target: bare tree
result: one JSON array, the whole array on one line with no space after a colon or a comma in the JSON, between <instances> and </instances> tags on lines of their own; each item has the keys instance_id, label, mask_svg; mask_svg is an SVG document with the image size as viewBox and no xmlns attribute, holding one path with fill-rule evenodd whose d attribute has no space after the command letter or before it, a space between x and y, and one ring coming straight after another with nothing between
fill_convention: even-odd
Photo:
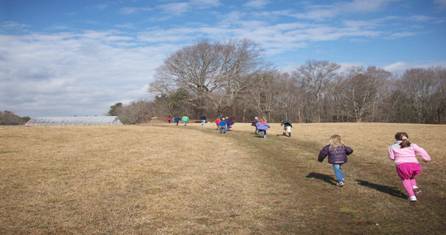
<instances>
[{"instance_id":1,"label":"bare tree","mask_svg":"<svg viewBox=\"0 0 446 235\"><path fill-rule=\"evenodd\" d=\"M435 116L434 118L434 122L439 123L446 123L446 69L442 68L435 68L435 78L437 81L437 88L432 98L432 105L436 108L434 108L433 112Z\"/></svg>"},{"instance_id":2,"label":"bare tree","mask_svg":"<svg viewBox=\"0 0 446 235\"><path fill-rule=\"evenodd\" d=\"M271 119L271 114L273 110L274 102L274 98L277 93L277 89L273 86L275 85L274 80L277 75L274 71L268 71L266 72L261 72L254 74L250 77L250 83L251 85L248 90L246 94L246 99L250 100L249 105L255 110L256 114L263 116L269 120Z\"/></svg>"},{"instance_id":3,"label":"bare tree","mask_svg":"<svg viewBox=\"0 0 446 235\"><path fill-rule=\"evenodd\" d=\"M401 91L407 97L407 101L411 103L412 108L414 112L413 116L416 117L416 122L425 123L429 122L433 122L435 118L436 108L434 106L435 102L434 102L436 94L439 94L439 92L442 88L442 79L436 76L437 75L434 69L432 68L430 69L411 69L405 72L400 83ZM441 102L437 104L441 104Z\"/></svg>"},{"instance_id":4,"label":"bare tree","mask_svg":"<svg viewBox=\"0 0 446 235\"><path fill-rule=\"evenodd\" d=\"M122 107L122 111L119 114L119 119L125 124L132 124L141 123L149 121L153 115L153 103L151 102L144 101L140 100L140 101L133 102L130 104Z\"/></svg>"},{"instance_id":5,"label":"bare tree","mask_svg":"<svg viewBox=\"0 0 446 235\"><path fill-rule=\"evenodd\" d=\"M299 83L300 86L305 93L304 98L304 110L305 115L304 117L305 121L312 121L319 122L321 121L322 107L322 100L328 84L332 79L336 77L336 72L340 67L338 64L326 61L309 61L304 65L301 66L292 74Z\"/></svg>"},{"instance_id":6,"label":"bare tree","mask_svg":"<svg viewBox=\"0 0 446 235\"><path fill-rule=\"evenodd\" d=\"M355 69L338 85L337 94L339 98L338 101L342 103L341 107L345 109L347 114L352 117L354 121L360 122L375 114L377 105L379 102L379 92L386 78L389 77L389 73L383 70L376 69L375 67L370 67L365 71L362 69Z\"/></svg>"},{"instance_id":7,"label":"bare tree","mask_svg":"<svg viewBox=\"0 0 446 235\"><path fill-rule=\"evenodd\" d=\"M157 80L153 83L152 88L165 93L174 83L177 88L187 89L191 96L191 103L194 107L197 115L209 107L208 101L218 102L218 97L212 94L219 90L224 90L224 95L227 96L227 105L231 106L234 102L238 94L246 85L245 79L247 74L255 70L258 58L258 50L253 42L245 41L226 43L226 44L203 42L181 49L166 59L165 63L157 70Z\"/></svg>"},{"instance_id":8,"label":"bare tree","mask_svg":"<svg viewBox=\"0 0 446 235\"><path fill-rule=\"evenodd\" d=\"M351 78L343 81L342 85L343 89L342 93L344 100L348 110L350 110L355 121L360 122L364 119L370 110L372 104L377 94L377 89L376 84L373 77L368 76L363 74L359 74Z\"/></svg>"}]
</instances>

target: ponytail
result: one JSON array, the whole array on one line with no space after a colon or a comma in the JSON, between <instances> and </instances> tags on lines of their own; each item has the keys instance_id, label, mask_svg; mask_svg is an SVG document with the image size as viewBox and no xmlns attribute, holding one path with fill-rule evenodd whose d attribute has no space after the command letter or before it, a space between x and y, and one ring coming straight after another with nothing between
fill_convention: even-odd
<instances>
[{"instance_id":1,"label":"ponytail","mask_svg":"<svg viewBox=\"0 0 446 235\"><path fill-rule=\"evenodd\" d=\"M407 133L405 132L398 132L395 134L395 138L397 141L401 141L400 146L401 148L410 147L411 144L409 140L407 139L409 138Z\"/></svg>"},{"instance_id":2,"label":"ponytail","mask_svg":"<svg viewBox=\"0 0 446 235\"><path fill-rule=\"evenodd\" d=\"M403 148L410 147L411 144L409 140L407 139L403 139L401 143L400 142L400 147Z\"/></svg>"}]
</instances>

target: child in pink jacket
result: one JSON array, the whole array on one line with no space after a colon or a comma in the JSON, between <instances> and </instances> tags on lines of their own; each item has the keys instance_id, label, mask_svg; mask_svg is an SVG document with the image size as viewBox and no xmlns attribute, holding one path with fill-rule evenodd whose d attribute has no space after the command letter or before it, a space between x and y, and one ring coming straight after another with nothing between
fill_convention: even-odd
<instances>
[{"instance_id":1,"label":"child in pink jacket","mask_svg":"<svg viewBox=\"0 0 446 235\"><path fill-rule=\"evenodd\" d=\"M399 132L395 134L395 144L391 145L388 150L388 154L390 159L394 161L396 165L396 170L398 175L401 179L404 187L408 195L411 202L416 202L417 199L415 193L421 192L418 187L416 181L414 177L421 173L421 166L417 160L416 155L422 156L423 161L427 162L431 160L431 158L427 152L422 148L415 144L410 143L407 132Z\"/></svg>"}]
</instances>

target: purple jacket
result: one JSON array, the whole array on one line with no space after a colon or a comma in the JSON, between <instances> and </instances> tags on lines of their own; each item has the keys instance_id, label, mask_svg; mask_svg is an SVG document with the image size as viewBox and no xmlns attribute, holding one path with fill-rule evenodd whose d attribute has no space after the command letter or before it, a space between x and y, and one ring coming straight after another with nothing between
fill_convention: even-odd
<instances>
[{"instance_id":1,"label":"purple jacket","mask_svg":"<svg viewBox=\"0 0 446 235\"><path fill-rule=\"evenodd\" d=\"M266 123L257 122L256 124L256 128L259 130L265 130L265 131L269 128L271 127Z\"/></svg>"},{"instance_id":2,"label":"purple jacket","mask_svg":"<svg viewBox=\"0 0 446 235\"><path fill-rule=\"evenodd\" d=\"M318 161L322 162L325 158L326 157L328 156L328 162L331 164L341 164L346 163L348 159L346 155L350 155L353 151L350 147L346 146L339 146L335 148L330 148L330 145L325 145L320 152L318 157Z\"/></svg>"}]
</instances>

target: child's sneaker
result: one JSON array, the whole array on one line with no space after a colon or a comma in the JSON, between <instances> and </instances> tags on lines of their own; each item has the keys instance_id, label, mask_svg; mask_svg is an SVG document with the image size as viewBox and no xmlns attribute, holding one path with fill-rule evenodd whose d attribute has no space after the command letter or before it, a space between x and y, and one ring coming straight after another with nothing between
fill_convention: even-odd
<instances>
[{"instance_id":1,"label":"child's sneaker","mask_svg":"<svg viewBox=\"0 0 446 235\"><path fill-rule=\"evenodd\" d=\"M410 196L409 199L410 202L416 202L417 200L416 196Z\"/></svg>"},{"instance_id":2,"label":"child's sneaker","mask_svg":"<svg viewBox=\"0 0 446 235\"><path fill-rule=\"evenodd\" d=\"M342 181L341 181L337 183L337 186L342 187L344 186L344 182Z\"/></svg>"},{"instance_id":3,"label":"child's sneaker","mask_svg":"<svg viewBox=\"0 0 446 235\"><path fill-rule=\"evenodd\" d=\"M413 190L417 196L419 194L422 192L420 188L416 186L413 187Z\"/></svg>"}]
</instances>

